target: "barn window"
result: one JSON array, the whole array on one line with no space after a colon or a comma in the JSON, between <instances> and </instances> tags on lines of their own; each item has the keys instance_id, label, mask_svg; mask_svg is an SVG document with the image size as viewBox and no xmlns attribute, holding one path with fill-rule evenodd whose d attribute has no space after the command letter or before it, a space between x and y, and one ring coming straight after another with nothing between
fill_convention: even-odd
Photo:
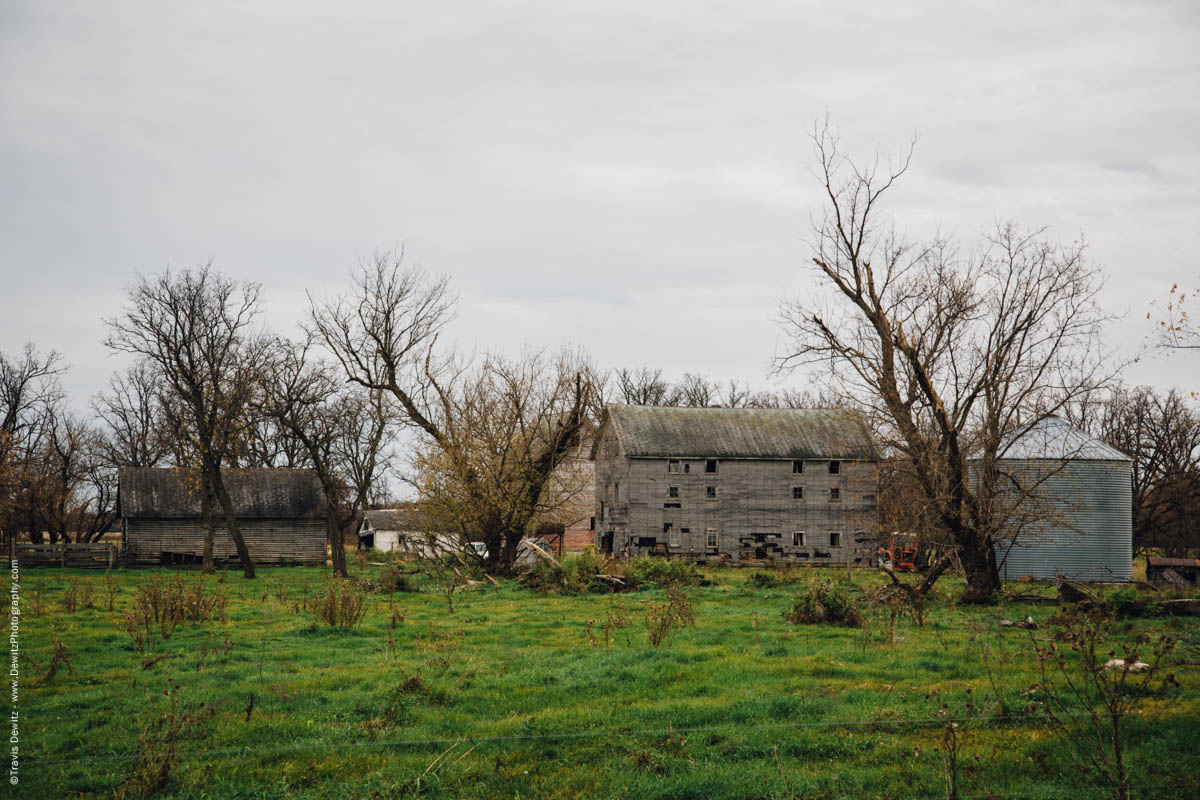
<instances>
[{"instance_id":1,"label":"barn window","mask_svg":"<svg viewBox=\"0 0 1200 800\"><path fill-rule=\"evenodd\" d=\"M672 531L673 527L673 523L663 523L663 532L668 534Z\"/></svg>"},{"instance_id":2,"label":"barn window","mask_svg":"<svg viewBox=\"0 0 1200 800\"><path fill-rule=\"evenodd\" d=\"M830 487L829 502L840 502L840 487Z\"/></svg>"},{"instance_id":3,"label":"barn window","mask_svg":"<svg viewBox=\"0 0 1200 800\"><path fill-rule=\"evenodd\" d=\"M667 526L668 540L668 547L680 547L680 531L674 529L669 525Z\"/></svg>"},{"instance_id":4,"label":"barn window","mask_svg":"<svg viewBox=\"0 0 1200 800\"><path fill-rule=\"evenodd\" d=\"M614 485L614 501L620 501L620 482L616 481Z\"/></svg>"},{"instance_id":5,"label":"barn window","mask_svg":"<svg viewBox=\"0 0 1200 800\"><path fill-rule=\"evenodd\" d=\"M708 528L706 531L706 544L709 549L717 549L719 541L718 533L718 529L714 528Z\"/></svg>"},{"instance_id":6,"label":"barn window","mask_svg":"<svg viewBox=\"0 0 1200 800\"><path fill-rule=\"evenodd\" d=\"M840 538L841 534L838 532L829 532L829 541L830 547L840 547Z\"/></svg>"},{"instance_id":7,"label":"barn window","mask_svg":"<svg viewBox=\"0 0 1200 800\"><path fill-rule=\"evenodd\" d=\"M793 499L804 499L804 486L794 486L792 489L792 495Z\"/></svg>"},{"instance_id":8,"label":"barn window","mask_svg":"<svg viewBox=\"0 0 1200 800\"><path fill-rule=\"evenodd\" d=\"M801 531L793 532L793 546L800 547L806 546L806 537L805 532Z\"/></svg>"},{"instance_id":9,"label":"barn window","mask_svg":"<svg viewBox=\"0 0 1200 800\"><path fill-rule=\"evenodd\" d=\"M594 531L596 530L596 517L591 515L589 522L589 530Z\"/></svg>"},{"instance_id":10,"label":"barn window","mask_svg":"<svg viewBox=\"0 0 1200 800\"><path fill-rule=\"evenodd\" d=\"M715 459L707 459L705 463L705 472L709 474L714 474L718 472L718 461Z\"/></svg>"},{"instance_id":11,"label":"barn window","mask_svg":"<svg viewBox=\"0 0 1200 800\"><path fill-rule=\"evenodd\" d=\"M717 499L717 487L713 486L706 486L706 499Z\"/></svg>"},{"instance_id":12,"label":"barn window","mask_svg":"<svg viewBox=\"0 0 1200 800\"><path fill-rule=\"evenodd\" d=\"M830 461L828 466L828 470L829 474L834 475L840 474L841 461Z\"/></svg>"},{"instance_id":13,"label":"barn window","mask_svg":"<svg viewBox=\"0 0 1200 800\"><path fill-rule=\"evenodd\" d=\"M675 474L680 472L680 460L670 459L672 460L668 460L668 473Z\"/></svg>"},{"instance_id":14,"label":"barn window","mask_svg":"<svg viewBox=\"0 0 1200 800\"><path fill-rule=\"evenodd\" d=\"M605 502L601 500L599 510L599 519L604 522L605 516Z\"/></svg>"},{"instance_id":15,"label":"barn window","mask_svg":"<svg viewBox=\"0 0 1200 800\"><path fill-rule=\"evenodd\" d=\"M804 470L804 462L801 460L792 460L792 474L803 474Z\"/></svg>"},{"instance_id":16,"label":"barn window","mask_svg":"<svg viewBox=\"0 0 1200 800\"><path fill-rule=\"evenodd\" d=\"M672 487L668 487L668 497L673 498L679 498L679 487L675 486L670 486Z\"/></svg>"}]
</instances>

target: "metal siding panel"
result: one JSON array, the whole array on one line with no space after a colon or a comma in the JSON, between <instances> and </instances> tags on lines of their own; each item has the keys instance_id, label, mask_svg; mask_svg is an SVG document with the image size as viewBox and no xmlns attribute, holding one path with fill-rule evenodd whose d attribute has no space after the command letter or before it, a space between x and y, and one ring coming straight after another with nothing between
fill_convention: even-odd
<instances>
[{"instance_id":1,"label":"metal siding panel","mask_svg":"<svg viewBox=\"0 0 1200 800\"><path fill-rule=\"evenodd\" d=\"M1045 470L1050 462L1057 471L1039 491L1051 499L1051 512L1037 530L1023 532L1005 553L1006 544L997 543L997 558L1001 560L1001 576L1007 580L1028 577L1051 581L1057 572L1068 578L1085 581L1128 581L1132 579L1132 501L1129 462L1073 461L1060 465L1052 461L1006 461L1004 465L1015 472Z\"/></svg>"}]
</instances>

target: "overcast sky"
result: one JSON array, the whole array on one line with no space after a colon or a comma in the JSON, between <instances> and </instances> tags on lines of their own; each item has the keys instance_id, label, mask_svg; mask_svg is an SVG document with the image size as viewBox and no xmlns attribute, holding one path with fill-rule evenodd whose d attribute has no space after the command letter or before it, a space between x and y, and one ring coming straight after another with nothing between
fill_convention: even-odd
<instances>
[{"instance_id":1,"label":"overcast sky","mask_svg":"<svg viewBox=\"0 0 1200 800\"><path fill-rule=\"evenodd\" d=\"M290 332L306 306L304 291L337 292L356 257L400 245L423 267L450 275L463 301L454 334L465 347L516 349L522 344L580 343L604 366L654 364L673 376L689 370L762 384L781 339L775 317L780 299L807 286L809 216L819 207L806 128L828 112L853 152L898 151L919 134L913 169L893 193L890 209L901 227L920 234L934 225L969 240L1001 218L1090 242L1090 258L1108 273L1107 308L1129 315L1111 334L1131 354L1150 331L1145 311L1175 283L1200 283L1200 3L1187 2L939 3L693 2L309 3L7 2L0 4L0 350L12 353L27 339L61 351L73 370L65 384L81 406L118 363L99 342L135 274L204 263L263 284L271 326ZM1195 388L1200 359L1179 356L1136 364L1130 380Z\"/></svg>"}]
</instances>

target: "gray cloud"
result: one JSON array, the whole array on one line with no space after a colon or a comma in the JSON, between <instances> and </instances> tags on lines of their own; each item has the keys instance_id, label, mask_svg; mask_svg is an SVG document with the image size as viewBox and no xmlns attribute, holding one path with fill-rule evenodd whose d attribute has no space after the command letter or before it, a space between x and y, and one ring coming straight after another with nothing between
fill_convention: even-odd
<instances>
[{"instance_id":1,"label":"gray cloud","mask_svg":"<svg viewBox=\"0 0 1200 800\"><path fill-rule=\"evenodd\" d=\"M1086 233L1093 258L1111 273L1107 303L1132 312L1113 340L1141 343L1146 305L1174 282L1200 281L1196 257L1200 216L1199 18L1190 3L1079 2L984 11L961 3L519 3L287 4L7 3L0 17L0 257L8 289L0 301L0 346L11 350L27 337L63 351L74 365L70 388L80 398L100 387L113 362L103 350L101 316L114 314L134 273L207 261L232 274L264 282L273 325L292 326L303 310L303 288L336 292L355 256L403 244L423 266L452 274L465 305L455 330L462 341L507 347L575 339L611 365L654 360L668 369L761 380L779 336L772 320L779 295L805 287L807 216L818 204L804 132L828 110L852 150L896 152L919 132L917 160L890 205L902 227L920 235L938 227L968 236L1008 217L1070 239ZM1179 381L1179 366L1153 360L1135 368L1137 380Z\"/></svg>"}]
</instances>

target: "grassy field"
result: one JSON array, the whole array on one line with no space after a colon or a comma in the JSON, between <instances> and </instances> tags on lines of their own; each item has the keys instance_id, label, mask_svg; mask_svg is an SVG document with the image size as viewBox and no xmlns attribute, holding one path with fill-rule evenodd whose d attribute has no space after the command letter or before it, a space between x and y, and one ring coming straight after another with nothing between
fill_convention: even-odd
<instances>
[{"instance_id":1,"label":"grassy field","mask_svg":"<svg viewBox=\"0 0 1200 800\"><path fill-rule=\"evenodd\" d=\"M1032 637L1048 638L1052 606L1010 603L984 608L961 608L952 601L961 586L948 579L941 583L924 629L903 618L892 631L883 611L869 612L870 629L791 624L783 618L806 581L845 576L832 570L799 572L795 584L763 588L745 569L710 570L708 585L688 589L697 622L657 649L648 645L644 611L665 596L660 588L617 595L541 596L513 583L473 586L457 596L453 615L436 593L373 594L357 628L330 628L298 609L295 599L327 581L321 569L277 568L250 582L229 571L204 582L227 598L226 621L183 622L167 640L153 634L139 653L121 620L139 585L166 571L79 572L30 568L22 577L20 781L14 797L113 796L134 772L170 768L159 796L185 798L398 798L402 797L625 798L945 797L942 706L960 720L960 792L968 797L1106 797L1077 772L1065 741L1043 722L1027 716L1025 691L1037 680ZM1126 721L1136 797L1200 797L1200 667L1172 664L1179 687L1138 698L1139 714ZM1110 630L1113 642L1163 632L1196 645L1200 619L1116 620ZM1034 632L999 627L998 621L1030 615L1043 624ZM854 595L881 583L879 575L857 575ZM68 652L48 681L56 636ZM77 609L68 612L65 590L74 587Z\"/></svg>"}]
</instances>

